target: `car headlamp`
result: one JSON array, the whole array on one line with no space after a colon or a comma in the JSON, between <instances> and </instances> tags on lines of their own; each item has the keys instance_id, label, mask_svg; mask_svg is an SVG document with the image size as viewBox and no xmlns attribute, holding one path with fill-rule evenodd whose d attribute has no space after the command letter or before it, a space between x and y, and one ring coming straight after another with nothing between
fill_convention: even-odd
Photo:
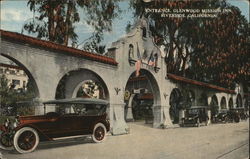
<instances>
[{"instance_id":1,"label":"car headlamp","mask_svg":"<svg viewBox=\"0 0 250 159\"><path fill-rule=\"evenodd\" d=\"M13 127L16 128L19 124L20 123L17 117L16 116L14 123L13 122Z\"/></svg>"},{"instance_id":2,"label":"car headlamp","mask_svg":"<svg viewBox=\"0 0 250 159\"><path fill-rule=\"evenodd\" d=\"M8 127L10 123L9 119L7 118L4 123L5 127Z\"/></svg>"}]
</instances>

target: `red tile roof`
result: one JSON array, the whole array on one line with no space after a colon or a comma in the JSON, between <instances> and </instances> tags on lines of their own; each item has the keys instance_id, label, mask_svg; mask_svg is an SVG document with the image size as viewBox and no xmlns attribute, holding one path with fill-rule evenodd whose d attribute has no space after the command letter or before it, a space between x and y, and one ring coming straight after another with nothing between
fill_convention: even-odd
<instances>
[{"instance_id":1,"label":"red tile roof","mask_svg":"<svg viewBox=\"0 0 250 159\"><path fill-rule=\"evenodd\" d=\"M168 78L173 80L182 82L191 84L205 87L212 89L218 90L223 92L230 93L236 94L234 93L237 93L233 90L232 90L225 88L210 84L194 80L183 77L168 73L167 76Z\"/></svg>"},{"instance_id":2,"label":"red tile roof","mask_svg":"<svg viewBox=\"0 0 250 159\"><path fill-rule=\"evenodd\" d=\"M33 45L40 46L45 48L63 52L69 54L76 56L82 57L86 59L95 61L103 63L117 66L119 64L112 58L110 58L105 56L92 53L85 51L62 45L48 41L42 40L24 35L17 33L1 30L0 29L1 37L2 38L4 38L21 42L26 43Z\"/></svg>"}]
</instances>

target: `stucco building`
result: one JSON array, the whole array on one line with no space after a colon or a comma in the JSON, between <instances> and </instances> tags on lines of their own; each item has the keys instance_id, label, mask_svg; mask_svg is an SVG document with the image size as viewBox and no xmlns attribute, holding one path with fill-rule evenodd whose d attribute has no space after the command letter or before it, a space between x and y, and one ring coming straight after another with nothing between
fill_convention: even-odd
<instances>
[{"instance_id":1,"label":"stucco building","mask_svg":"<svg viewBox=\"0 0 250 159\"><path fill-rule=\"evenodd\" d=\"M0 76L4 75L8 81L8 85L14 88L15 89L22 89L26 90L27 83L28 81L28 77L25 72L21 67L14 65L7 64L1 63L0 64Z\"/></svg>"},{"instance_id":2,"label":"stucco building","mask_svg":"<svg viewBox=\"0 0 250 159\"><path fill-rule=\"evenodd\" d=\"M185 99L190 106L200 105L213 107L217 111L234 107L243 107L246 102L247 93L243 89L241 84L235 90L231 90L206 83L192 80L172 74L167 73L167 67L165 61L165 54L162 48L158 47L155 43L155 39L150 32L147 22L143 20L139 20L132 30L126 35L113 43L105 56L92 53L65 46L15 33L5 31L1 31L1 47L0 54L5 57L24 67L29 78L33 83L37 97L41 103L51 99L58 98L57 92L62 92L64 98L69 98L76 97L79 90L88 80L98 84L98 96L109 101L110 105L108 110L111 126L111 132L115 135L128 133L129 129L126 123L128 121L133 121L133 99L136 98L143 102L149 100L152 117L152 127L158 128L162 127L171 127L178 122L181 97ZM41 107L37 107L36 114L43 113L42 103ZM88 91L87 87L83 87Z\"/></svg>"}]
</instances>

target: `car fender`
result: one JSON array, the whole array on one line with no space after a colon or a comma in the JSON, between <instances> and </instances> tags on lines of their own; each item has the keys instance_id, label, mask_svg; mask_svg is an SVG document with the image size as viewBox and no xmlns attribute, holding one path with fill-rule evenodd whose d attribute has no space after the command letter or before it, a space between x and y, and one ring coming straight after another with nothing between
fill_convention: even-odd
<instances>
[{"instance_id":1,"label":"car fender","mask_svg":"<svg viewBox=\"0 0 250 159\"><path fill-rule=\"evenodd\" d=\"M36 126L32 124L26 124L24 125L20 125L13 130L16 132L22 128L25 127L30 127L36 130L39 136L39 138L46 140L50 140L48 141L54 140L52 139L45 134Z\"/></svg>"}]
</instances>

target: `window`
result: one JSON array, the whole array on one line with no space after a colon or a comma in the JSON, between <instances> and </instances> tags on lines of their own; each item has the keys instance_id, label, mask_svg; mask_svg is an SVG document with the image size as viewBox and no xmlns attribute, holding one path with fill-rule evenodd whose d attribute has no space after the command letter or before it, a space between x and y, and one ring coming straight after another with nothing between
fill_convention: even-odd
<instances>
[{"instance_id":1,"label":"window","mask_svg":"<svg viewBox=\"0 0 250 159\"><path fill-rule=\"evenodd\" d=\"M0 72L1 75L4 71L1 67Z\"/></svg>"},{"instance_id":2,"label":"window","mask_svg":"<svg viewBox=\"0 0 250 159\"><path fill-rule=\"evenodd\" d=\"M16 85L20 85L20 80L14 80L13 78L12 83L12 84Z\"/></svg>"},{"instance_id":3,"label":"window","mask_svg":"<svg viewBox=\"0 0 250 159\"><path fill-rule=\"evenodd\" d=\"M14 75L15 74L15 70L10 70L10 74Z\"/></svg>"},{"instance_id":4,"label":"window","mask_svg":"<svg viewBox=\"0 0 250 159\"><path fill-rule=\"evenodd\" d=\"M134 58L134 48L132 44L129 44L129 53L128 51L129 55L129 59Z\"/></svg>"}]
</instances>

